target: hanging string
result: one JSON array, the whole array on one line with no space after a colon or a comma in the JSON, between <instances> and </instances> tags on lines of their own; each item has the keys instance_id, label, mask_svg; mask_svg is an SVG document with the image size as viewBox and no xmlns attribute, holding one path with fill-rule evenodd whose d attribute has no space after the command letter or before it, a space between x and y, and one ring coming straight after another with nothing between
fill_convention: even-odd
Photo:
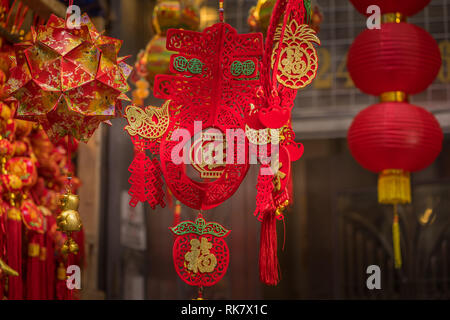
<instances>
[{"instance_id":1,"label":"hanging string","mask_svg":"<svg viewBox=\"0 0 450 320\"><path fill-rule=\"evenodd\" d=\"M198 298L195 300L203 300L203 286L199 286L198 289Z\"/></svg>"},{"instance_id":2,"label":"hanging string","mask_svg":"<svg viewBox=\"0 0 450 320\"><path fill-rule=\"evenodd\" d=\"M68 138L67 145L67 162L66 164L68 172L67 173L67 184L68 182L67 188L71 193L72 189L72 161L72 138L69 134L67 137Z\"/></svg>"},{"instance_id":3,"label":"hanging string","mask_svg":"<svg viewBox=\"0 0 450 320\"><path fill-rule=\"evenodd\" d=\"M224 21L224 13L223 0L219 0L219 20L222 24Z\"/></svg>"},{"instance_id":4,"label":"hanging string","mask_svg":"<svg viewBox=\"0 0 450 320\"><path fill-rule=\"evenodd\" d=\"M392 229L393 242L394 256L395 269L400 269L402 265L401 249L400 244L400 234L399 219L397 209L397 204L393 204L394 209L394 213Z\"/></svg>"}]
</instances>

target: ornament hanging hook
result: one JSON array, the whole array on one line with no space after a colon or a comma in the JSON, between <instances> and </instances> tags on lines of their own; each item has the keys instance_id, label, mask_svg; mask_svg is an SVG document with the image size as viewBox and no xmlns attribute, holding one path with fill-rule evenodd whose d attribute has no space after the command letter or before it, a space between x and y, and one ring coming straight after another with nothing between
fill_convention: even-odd
<instances>
[{"instance_id":1,"label":"ornament hanging hook","mask_svg":"<svg viewBox=\"0 0 450 320\"><path fill-rule=\"evenodd\" d=\"M223 4L224 0L219 0L219 20L222 24L224 21L224 9Z\"/></svg>"}]
</instances>

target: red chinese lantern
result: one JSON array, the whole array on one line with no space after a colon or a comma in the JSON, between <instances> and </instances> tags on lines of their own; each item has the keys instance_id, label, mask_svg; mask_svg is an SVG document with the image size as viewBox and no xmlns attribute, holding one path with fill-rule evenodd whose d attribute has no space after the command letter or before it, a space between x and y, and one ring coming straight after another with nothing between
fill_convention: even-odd
<instances>
[{"instance_id":1,"label":"red chinese lantern","mask_svg":"<svg viewBox=\"0 0 450 320\"><path fill-rule=\"evenodd\" d=\"M372 14L366 12L368 7L372 5L376 5L380 7L381 14L392 13L401 13L407 16L411 16L421 11L424 7L428 5L431 0L350 0L354 6L361 14L366 15Z\"/></svg>"},{"instance_id":2,"label":"red chinese lantern","mask_svg":"<svg viewBox=\"0 0 450 320\"><path fill-rule=\"evenodd\" d=\"M355 117L348 132L348 139L349 147L354 158L365 168L376 173L380 173L379 184L379 192L378 196L381 203L390 203L394 202L403 203L410 201L409 173L423 169L431 164L439 154L442 148L443 133L438 121L431 113L420 107L404 102L383 102L371 106L363 110ZM398 193L387 192L397 190L391 184L405 185Z\"/></svg>"},{"instance_id":3,"label":"red chinese lantern","mask_svg":"<svg viewBox=\"0 0 450 320\"><path fill-rule=\"evenodd\" d=\"M397 212L397 204L411 203L410 172L421 170L430 165L440 153L442 147L443 133L435 117L428 111L408 103L408 95L418 93L426 89L433 81L437 75L442 64L439 47L436 42L425 30L405 22L407 16L415 14L428 4L430 0L398 1L362 1L350 0L361 13L366 14L367 6L378 5L383 15L381 29L364 30L355 40L349 51L347 64L349 72L356 86L365 93L380 96L381 103L376 104L360 112L355 118L348 132L349 147L354 157L363 167L379 174L378 187L378 203L394 205L394 216L392 230L395 268L400 268L402 264L401 257L399 218Z\"/></svg>"},{"instance_id":4,"label":"red chinese lantern","mask_svg":"<svg viewBox=\"0 0 450 320\"><path fill-rule=\"evenodd\" d=\"M437 42L423 29L409 23L384 23L380 29L364 30L355 40L349 50L347 64L349 72L356 86L362 91L368 94L377 95L391 91L400 91L410 94L415 94L424 90L433 82L439 71L442 62L439 48Z\"/></svg>"}]
</instances>

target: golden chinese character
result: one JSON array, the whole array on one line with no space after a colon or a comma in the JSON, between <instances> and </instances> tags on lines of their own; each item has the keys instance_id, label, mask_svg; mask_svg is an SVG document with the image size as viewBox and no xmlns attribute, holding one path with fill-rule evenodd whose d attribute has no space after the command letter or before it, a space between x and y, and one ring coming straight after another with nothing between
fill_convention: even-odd
<instances>
[{"instance_id":1,"label":"golden chinese character","mask_svg":"<svg viewBox=\"0 0 450 320\"><path fill-rule=\"evenodd\" d=\"M198 239L192 239L190 242L191 247L190 251L185 254L185 267L189 270L195 273L199 272L203 273L208 272L212 272L217 264L217 260L214 254L210 253L212 245L205 237L202 237L200 242Z\"/></svg>"}]
</instances>

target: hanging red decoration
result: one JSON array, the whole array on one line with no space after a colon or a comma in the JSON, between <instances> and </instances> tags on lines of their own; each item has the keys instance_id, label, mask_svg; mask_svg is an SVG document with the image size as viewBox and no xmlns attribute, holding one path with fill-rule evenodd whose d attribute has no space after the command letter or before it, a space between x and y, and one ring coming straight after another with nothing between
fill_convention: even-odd
<instances>
[{"instance_id":1,"label":"hanging red decoration","mask_svg":"<svg viewBox=\"0 0 450 320\"><path fill-rule=\"evenodd\" d=\"M290 119L297 91L314 81L318 68L318 59L314 44L321 43L308 23L310 16L310 2L300 0L276 1L268 32L264 51L262 34L239 34L229 25L223 22L223 1L218 2L220 22L200 32L170 29L167 33L166 49L175 52L170 58L170 70L174 75L159 75L155 77L154 96L167 100L161 108L129 106L125 111L128 124L125 128L132 138L135 149L135 159L130 169L132 173L131 183L132 205L138 201L147 201L149 191L156 195L161 192L159 179L155 179L153 191L142 168L150 167L150 158L145 154L146 150L160 157L161 169L167 186L176 199L193 209L204 210L215 208L235 193L247 173L252 158L262 165L258 182L257 208L254 213L262 223L260 258L260 278L265 284L275 285L279 282L277 251L276 221L284 218L283 212L291 202L288 184L291 176L291 162L299 159L303 153L303 146L295 141L295 136ZM176 249L176 270L181 270L183 266L178 258L180 249ZM188 275L180 274L183 279Z\"/></svg>"},{"instance_id":2,"label":"hanging red decoration","mask_svg":"<svg viewBox=\"0 0 450 320\"><path fill-rule=\"evenodd\" d=\"M238 188L248 169L248 160L244 158L242 163L224 164L211 170L207 163L201 161L193 166L202 177L217 179L210 182L198 182L186 175L186 162L178 163L172 159L172 151L180 142L172 139L172 132L183 131L195 138L195 121L201 121L201 126L205 130L197 140L187 141L192 148L183 148L179 157L186 160L202 142L201 138L205 135L211 136L213 140L225 142L227 129L244 129L243 115L255 101L256 92L260 84L258 62L262 55L262 36L258 34L249 34L239 35L229 24L219 23L208 28L203 32L170 29L167 34L167 49L180 52L171 57L171 71L177 75L157 75L155 82L155 95L160 98L169 99L162 108L148 107L141 111L135 107L126 108L126 116L129 124L126 129L133 136L140 136L133 141L137 149L150 149L160 154L161 168L167 184L174 196L186 205L196 209L210 209L220 204L231 196ZM238 153L246 154L245 138L234 143L237 150L233 157ZM208 133L207 129L216 127L217 133ZM141 143L143 139L150 142ZM154 147L160 145L159 150Z\"/></svg>"},{"instance_id":3,"label":"hanging red decoration","mask_svg":"<svg viewBox=\"0 0 450 320\"><path fill-rule=\"evenodd\" d=\"M441 127L433 114L423 108L404 102L386 102L373 105L361 111L354 119L348 131L348 144L354 158L366 169L378 173L385 169L401 169L411 172L422 170L430 165L439 154L442 148L443 135Z\"/></svg>"},{"instance_id":4,"label":"hanging red decoration","mask_svg":"<svg viewBox=\"0 0 450 320\"><path fill-rule=\"evenodd\" d=\"M431 0L369 0L349 0L353 5L361 14L366 15L370 15L374 12L367 12L367 8L372 5L376 5L380 7L381 14L394 13L401 13L407 16L412 16L420 11L429 4Z\"/></svg>"},{"instance_id":5,"label":"hanging red decoration","mask_svg":"<svg viewBox=\"0 0 450 320\"><path fill-rule=\"evenodd\" d=\"M56 141L68 135L86 142L101 122L114 118L121 110L120 100L128 99L125 94L129 89L126 79L132 70L118 55L122 41L102 35L97 31L87 15L81 16L80 28L68 28L65 20L52 15L46 25L39 25L36 30L32 29L32 41L24 42L16 46L16 65L12 68L10 77L5 87L6 94L13 96L18 102L16 118L40 122L52 140Z\"/></svg>"},{"instance_id":6,"label":"hanging red decoration","mask_svg":"<svg viewBox=\"0 0 450 320\"><path fill-rule=\"evenodd\" d=\"M408 103L408 95L418 93L426 89L433 81L441 67L440 51L436 42L425 30L407 23L405 15L412 15L424 7L429 1L422 1L376 1L369 3L379 5L382 9L382 25L380 29L365 30L359 35L351 47L348 56L348 68L355 85L364 92L380 96L381 103L373 105L359 113L355 118L348 132L349 146L354 157L366 169L379 173L378 184L378 203L393 205L394 210L392 229L394 268L401 268L402 264L400 242L400 232L398 210L398 204L411 203L410 172L420 170L431 164L441 151L443 135L439 124L432 114L421 108ZM351 1L364 14L363 6L369 4L367 1Z\"/></svg>"},{"instance_id":7,"label":"hanging red decoration","mask_svg":"<svg viewBox=\"0 0 450 320\"><path fill-rule=\"evenodd\" d=\"M227 270L229 262L229 252L227 244L223 239L228 236L231 231L219 224L214 222L206 222L201 213L195 221L184 221L174 227L170 228L176 237L173 248L173 257L175 268L178 274L183 281L192 286L205 287L214 285L224 276Z\"/></svg>"},{"instance_id":8,"label":"hanging red decoration","mask_svg":"<svg viewBox=\"0 0 450 320\"><path fill-rule=\"evenodd\" d=\"M439 48L437 43L424 29L408 23L384 23L380 29L365 30L357 37L351 46L348 54L347 65L350 74L356 86L362 91L368 94L377 95L391 91L401 91L407 94L415 94L424 90L433 82L439 71L442 62Z\"/></svg>"}]
</instances>

